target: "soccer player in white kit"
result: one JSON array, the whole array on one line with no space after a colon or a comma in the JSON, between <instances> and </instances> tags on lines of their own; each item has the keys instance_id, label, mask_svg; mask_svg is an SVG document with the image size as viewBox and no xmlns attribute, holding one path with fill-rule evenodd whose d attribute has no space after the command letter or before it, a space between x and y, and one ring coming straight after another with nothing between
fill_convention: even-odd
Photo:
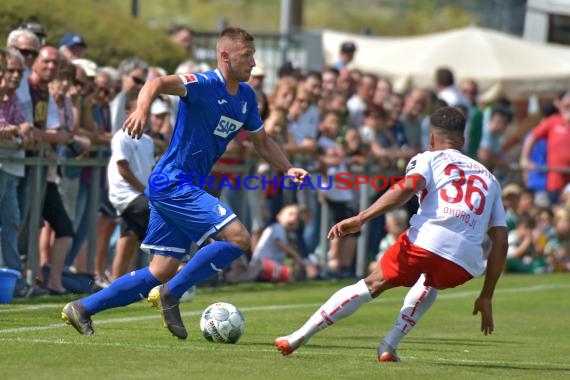
<instances>
[{"instance_id":1,"label":"soccer player in white kit","mask_svg":"<svg viewBox=\"0 0 570 380\"><path fill-rule=\"evenodd\" d=\"M486 235L490 239L492 246L488 256L484 283L479 297L475 301L473 314L481 313L481 331L486 335L493 332L492 299L493 293L504 266L507 250L507 232L499 182L482 164L460 153L464 142L465 116L455 108L445 107L436 111L431 117L430 150L413 157L408 164L405 178L364 211L333 226L328 235L331 240L359 231L367 221L403 205L417 193L420 204L417 214L410 219L410 226L385 253L375 270L369 276L355 284L342 288L330 297L309 319L302 327L289 335L277 338L274 344L283 355L288 355L306 343L317 332L352 314L361 306L386 290L400 286L412 287L422 276L426 277L423 286L444 289L458 286L483 273L485 269L483 246ZM378 347L378 361L399 361L395 349L383 340ZM419 302L427 311L434 298L429 302Z\"/></svg>"}]
</instances>

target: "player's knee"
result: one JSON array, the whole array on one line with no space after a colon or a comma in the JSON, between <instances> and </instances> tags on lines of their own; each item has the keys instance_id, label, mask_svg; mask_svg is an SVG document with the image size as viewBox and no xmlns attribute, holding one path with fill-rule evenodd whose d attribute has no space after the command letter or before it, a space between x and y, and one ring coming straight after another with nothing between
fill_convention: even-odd
<instances>
[{"instance_id":1,"label":"player's knee","mask_svg":"<svg viewBox=\"0 0 570 380\"><path fill-rule=\"evenodd\" d=\"M376 269L369 275L364 279L366 285L372 297L376 297L381 294L384 289L385 285L385 281L382 274L381 270Z\"/></svg>"},{"instance_id":2,"label":"player's knee","mask_svg":"<svg viewBox=\"0 0 570 380\"><path fill-rule=\"evenodd\" d=\"M159 281L162 283L166 282L172 278L176 273L179 267L180 261L171 257L160 255L155 255L149 266L151 274Z\"/></svg>"},{"instance_id":3,"label":"player's knee","mask_svg":"<svg viewBox=\"0 0 570 380\"><path fill-rule=\"evenodd\" d=\"M250 249L250 245L251 239L250 234L246 231L239 234L232 236L227 240L240 248L244 252L249 250Z\"/></svg>"}]
</instances>

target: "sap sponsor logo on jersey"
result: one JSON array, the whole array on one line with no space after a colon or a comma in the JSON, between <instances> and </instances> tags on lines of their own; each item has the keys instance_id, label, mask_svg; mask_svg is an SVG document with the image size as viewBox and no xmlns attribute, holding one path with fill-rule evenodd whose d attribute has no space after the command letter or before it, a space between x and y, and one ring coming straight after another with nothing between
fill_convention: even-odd
<instances>
[{"instance_id":1,"label":"sap sponsor logo on jersey","mask_svg":"<svg viewBox=\"0 0 570 380\"><path fill-rule=\"evenodd\" d=\"M180 77L185 85L190 83L194 83L198 82L198 81L195 75L190 73L185 73L187 74L180 75Z\"/></svg>"},{"instance_id":2,"label":"sap sponsor logo on jersey","mask_svg":"<svg viewBox=\"0 0 570 380\"><path fill-rule=\"evenodd\" d=\"M238 131L242 127L243 123L233 119L222 115L214 132L214 134L221 137L226 138L231 134Z\"/></svg>"}]
</instances>

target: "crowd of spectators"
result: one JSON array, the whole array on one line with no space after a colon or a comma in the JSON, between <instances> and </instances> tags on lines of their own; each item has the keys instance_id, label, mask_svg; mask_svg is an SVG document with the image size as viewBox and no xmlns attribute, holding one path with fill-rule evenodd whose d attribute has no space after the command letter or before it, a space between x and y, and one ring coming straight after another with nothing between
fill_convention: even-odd
<instances>
[{"instance_id":1,"label":"crowd of spectators","mask_svg":"<svg viewBox=\"0 0 570 380\"><path fill-rule=\"evenodd\" d=\"M359 47L348 40L340 46L338 63L307 73L286 62L278 71L278 82L269 90L264 82L267 70L261 61L254 67L249 84L254 88L267 134L276 140L294 163L323 178L323 191L306 187L292 192L277 183L256 191L212 185L212 191L222 198L247 224L253 236L252 253L234 264L223 277L229 283L248 281L286 282L303 279L355 277L356 236L348 236L321 246L321 229L359 212L359 189L340 190L334 186L335 175L342 172L401 175L410 157L429 148L429 115L440 106L453 106L465 112L468 121L464 152L489 167L504 186L503 194L510 228L508 271L531 273L570 271L570 131L570 92L564 93L543 107L543 119L524 136L510 100L502 98L487 104L478 103L478 82L467 78L456 84L453 71L443 66L435 72L433 88L411 88L402 94L395 91L389 78L351 68L351 62ZM123 123L136 102L137 94L147 80L168 74L163 68L150 66L135 56L124 59L118 67L103 66L87 57L88 43L80 34L68 33L60 38L58 46L45 45L46 32L40 23L28 22L8 33L6 48L0 51L0 138L9 144L0 150L1 157L38 156L78 160L91 156L92 147L99 146L111 161L101 177L94 276L95 289L102 288L137 264L134 259L144 227L125 224L131 200L137 199L135 216L144 222L144 205L138 196L142 194L153 163L167 147L178 107L176 97L159 97L151 106L145 156L121 136ZM41 194L30 194L29 168L22 164L4 162L0 167L1 264L24 273L29 264L26 249L31 244L38 244L40 272L34 283L28 283L24 275L17 281L16 297L68 293L62 279L66 273L86 271L89 199L94 167L50 166L43 172ZM225 169L211 173L219 180L236 181L236 174L282 176L254 156L247 134L241 130L219 162ZM367 237L367 258L373 263L407 225L407 219L419 207L414 200L403 209L372 221ZM192 30L179 26L168 33L173 42L192 54ZM28 224L30 197L42 197L42 226ZM177 74L209 70L209 65L188 60L175 69ZM39 242L26 241L28 228L41 228ZM330 211L329 225L321 226L324 207ZM369 203L380 197L382 190L371 190ZM248 167L249 173L227 170ZM148 156L149 145L155 156Z\"/></svg>"}]
</instances>

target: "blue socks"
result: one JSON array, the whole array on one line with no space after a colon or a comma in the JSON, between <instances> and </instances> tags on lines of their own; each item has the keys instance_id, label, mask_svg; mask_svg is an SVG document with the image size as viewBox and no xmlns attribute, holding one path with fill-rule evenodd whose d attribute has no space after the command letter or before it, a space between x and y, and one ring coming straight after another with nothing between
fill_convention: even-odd
<instances>
[{"instance_id":1,"label":"blue socks","mask_svg":"<svg viewBox=\"0 0 570 380\"><path fill-rule=\"evenodd\" d=\"M94 314L104 310L121 306L125 306L147 297L150 290L154 287L161 284L150 272L149 267L127 273L116 280L108 287L82 299L81 302L86 310L91 314Z\"/></svg>"},{"instance_id":2,"label":"blue socks","mask_svg":"<svg viewBox=\"0 0 570 380\"><path fill-rule=\"evenodd\" d=\"M233 261L244 253L239 247L232 243L224 241L216 241L198 250L191 259L176 276L167 283L169 292L177 298L180 298L186 290L193 286L201 283L227 267Z\"/></svg>"},{"instance_id":3,"label":"blue socks","mask_svg":"<svg viewBox=\"0 0 570 380\"><path fill-rule=\"evenodd\" d=\"M200 283L226 268L233 261L243 254L242 250L233 243L222 241L216 241L200 249L176 276L168 282L168 288L170 293L178 299L192 286ZM91 315L107 309L128 305L147 297L150 290L154 287L161 284L150 272L149 267L125 274L116 280L108 287L82 299L81 301L84 307Z\"/></svg>"}]
</instances>

